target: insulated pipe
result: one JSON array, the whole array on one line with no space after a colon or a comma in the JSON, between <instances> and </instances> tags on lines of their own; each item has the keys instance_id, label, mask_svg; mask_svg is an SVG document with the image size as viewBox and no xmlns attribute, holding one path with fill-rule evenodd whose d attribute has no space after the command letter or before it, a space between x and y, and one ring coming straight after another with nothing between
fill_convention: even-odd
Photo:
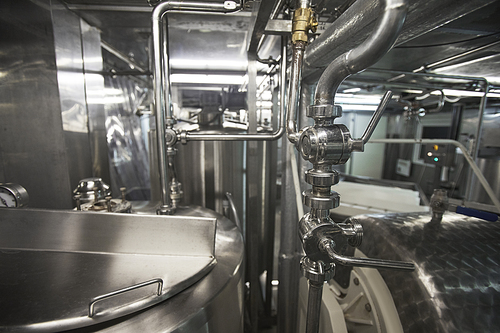
<instances>
[{"instance_id":1,"label":"insulated pipe","mask_svg":"<svg viewBox=\"0 0 500 333\"><path fill-rule=\"evenodd\" d=\"M310 82L317 81L319 75L330 62L341 54L359 45L359 41L365 40L373 29L374 23L381 7L379 0L357 0L318 37L307 48L304 58L303 79ZM404 26L395 45L400 45L481 8L494 2L494 0L448 0L430 1L408 0L409 10Z\"/></svg>"},{"instance_id":2,"label":"insulated pipe","mask_svg":"<svg viewBox=\"0 0 500 333\"><path fill-rule=\"evenodd\" d=\"M170 98L170 76L168 62L168 25L163 18L168 11L189 11L218 12L225 13L237 11L241 8L241 3L237 3L233 1L226 1L223 3L210 3L178 1L166 1L159 4L154 8L152 16L153 46L154 69L153 74L154 96L154 107L156 118L156 127L158 147L159 172L160 176L162 206L160 211L166 211L170 206L170 201L168 185L168 170L167 155L166 126L172 128L172 112Z\"/></svg>"},{"instance_id":3,"label":"insulated pipe","mask_svg":"<svg viewBox=\"0 0 500 333\"><path fill-rule=\"evenodd\" d=\"M279 127L274 133L258 134L209 134L186 132L177 133L177 139L182 142L193 141L268 141L280 139L285 131L285 106L286 84L286 69L287 65L286 54L286 48L285 37L282 37L282 50L280 64L280 113L279 111L280 123Z\"/></svg>"},{"instance_id":4,"label":"insulated pipe","mask_svg":"<svg viewBox=\"0 0 500 333\"><path fill-rule=\"evenodd\" d=\"M374 139L369 142L372 143L388 143L411 144L413 143L418 144L450 144L455 146L461 150L468 163L480 182L497 209L500 213L500 202L492 189L471 156L469 154L466 148L459 142L454 140L444 139Z\"/></svg>"},{"instance_id":5,"label":"insulated pipe","mask_svg":"<svg viewBox=\"0 0 500 333\"><path fill-rule=\"evenodd\" d=\"M367 40L354 49L344 53L333 61L326 69L319 79L315 94L315 105L334 104L334 97L337 90L340 85L347 77L360 71L372 65L382 58L390 49L394 44L402 28L407 12L407 6L404 0L383 0L384 8L382 17L378 22L377 27Z\"/></svg>"}]
</instances>

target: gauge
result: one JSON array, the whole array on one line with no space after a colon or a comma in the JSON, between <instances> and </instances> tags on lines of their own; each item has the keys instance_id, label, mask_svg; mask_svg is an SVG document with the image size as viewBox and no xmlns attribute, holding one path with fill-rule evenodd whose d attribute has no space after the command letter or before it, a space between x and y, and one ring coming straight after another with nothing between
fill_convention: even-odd
<instances>
[{"instance_id":1,"label":"gauge","mask_svg":"<svg viewBox=\"0 0 500 333\"><path fill-rule=\"evenodd\" d=\"M29 196L25 188L20 185L11 183L4 183L0 185L0 207L19 208L27 205L29 200Z\"/></svg>"}]
</instances>

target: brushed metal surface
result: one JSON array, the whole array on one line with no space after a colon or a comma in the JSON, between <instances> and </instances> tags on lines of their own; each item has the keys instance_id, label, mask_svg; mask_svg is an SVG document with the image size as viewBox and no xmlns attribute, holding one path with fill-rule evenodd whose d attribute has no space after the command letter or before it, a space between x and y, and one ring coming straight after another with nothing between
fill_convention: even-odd
<instances>
[{"instance_id":1,"label":"brushed metal surface","mask_svg":"<svg viewBox=\"0 0 500 333\"><path fill-rule=\"evenodd\" d=\"M0 209L0 307L1 311L0 331L27 331L50 332L88 326L135 312L165 300L191 285L207 273L216 263L214 256L216 217L169 217L121 214L99 214L73 211L19 210ZM161 296L156 296L156 286L149 286L99 302L95 308L95 315L90 319L88 307L92 298L157 278L164 280Z\"/></svg>"},{"instance_id":2,"label":"brushed metal surface","mask_svg":"<svg viewBox=\"0 0 500 333\"><path fill-rule=\"evenodd\" d=\"M107 151L110 167L111 189L115 196L120 192L120 187L126 186L128 197L132 200L147 200L149 196L150 181L147 144L145 134L149 126L142 126L140 117L135 114L139 107L148 105L148 89L144 84L125 76L112 77L106 76L104 80L105 90L105 120L104 124L107 143ZM92 136L97 135L102 130L100 126ZM147 118L144 125L149 125Z\"/></svg>"},{"instance_id":3,"label":"brushed metal surface","mask_svg":"<svg viewBox=\"0 0 500 333\"><path fill-rule=\"evenodd\" d=\"M430 213L399 213L382 215L359 215L358 219L365 231L361 249L367 256L387 259L411 261L415 262L417 269L412 273L389 271L380 271L392 294L405 332L500 332L500 286L500 245L498 241L500 234L500 224L485 221L452 213L445 213L441 224L429 224L431 217Z\"/></svg>"},{"instance_id":4,"label":"brushed metal surface","mask_svg":"<svg viewBox=\"0 0 500 333\"><path fill-rule=\"evenodd\" d=\"M88 115L89 144L92 166L92 176L102 178L106 184L110 184L110 177L108 153L106 137L106 117L104 105L105 103L105 97L104 79L102 75L95 73L103 70L103 62L101 48L101 40L100 31L96 28L91 26L80 18L81 37L83 60L83 67L85 83L86 104ZM119 193L115 191L115 196Z\"/></svg>"},{"instance_id":5,"label":"brushed metal surface","mask_svg":"<svg viewBox=\"0 0 500 333\"><path fill-rule=\"evenodd\" d=\"M217 228L215 248L215 256L218 263L208 274L195 284L171 298L148 309L134 314L105 323L72 331L72 333L95 332L115 333L158 332L193 333L243 333L244 269L244 248L242 236L233 222L210 210L199 207L179 207L177 213L184 216L197 216L217 218ZM141 213L155 212L155 205L145 205Z\"/></svg>"},{"instance_id":6,"label":"brushed metal surface","mask_svg":"<svg viewBox=\"0 0 500 333\"><path fill-rule=\"evenodd\" d=\"M0 2L0 87L0 113L1 117L0 126L0 176L3 182L12 182L20 184L28 190L31 207L58 208L71 208L71 186L68 175L67 152L64 142L56 72L53 31L49 1L45 0L35 3L25 0L13 0Z\"/></svg>"},{"instance_id":7,"label":"brushed metal surface","mask_svg":"<svg viewBox=\"0 0 500 333\"><path fill-rule=\"evenodd\" d=\"M57 71L57 81L61 108L62 128L67 159L67 172L72 187L76 187L80 179L92 176L92 164L88 132L88 115L83 67L84 58L83 57L80 18L65 7L54 2L51 8ZM49 130L61 130L53 128Z\"/></svg>"}]
</instances>

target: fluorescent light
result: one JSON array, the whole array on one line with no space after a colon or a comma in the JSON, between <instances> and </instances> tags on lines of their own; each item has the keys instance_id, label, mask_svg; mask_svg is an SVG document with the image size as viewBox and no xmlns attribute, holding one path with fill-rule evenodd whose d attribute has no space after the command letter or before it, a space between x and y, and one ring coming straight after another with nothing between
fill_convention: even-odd
<instances>
[{"instance_id":1,"label":"fluorescent light","mask_svg":"<svg viewBox=\"0 0 500 333\"><path fill-rule=\"evenodd\" d=\"M247 75L242 76L238 75L214 75L192 74L171 74L171 83L187 83L210 84L225 84L240 85L244 84L247 80Z\"/></svg>"},{"instance_id":2,"label":"fluorescent light","mask_svg":"<svg viewBox=\"0 0 500 333\"><path fill-rule=\"evenodd\" d=\"M358 104L377 105L380 103L381 97L380 95L367 95L355 94L357 95L352 94L338 93L335 97L335 102L341 104Z\"/></svg>"},{"instance_id":3,"label":"fluorescent light","mask_svg":"<svg viewBox=\"0 0 500 333\"><path fill-rule=\"evenodd\" d=\"M353 93L361 91L361 88L350 88L342 91L344 92L342 93Z\"/></svg>"},{"instance_id":4,"label":"fluorescent light","mask_svg":"<svg viewBox=\"0 0 500 333\"><path fill-rule=\"evenodd\" d=\"M201 60L179 59L172 59L168 62L172 68L187 69L207 70L214 69L235 70L242 71L246 71L248 65L248 61L224 60Z\"/></svg>"},{"instance_id":5,"label":"fluorescent light","mask_svg":"<svg viewBox=\"0 0 500 333\"><path fill-rule=\"evenodd\" d=\"M413 94L422 94L423 92L423 90L405 89L407 90L404 90L402 91L408 93Z\"/></svg>"},{"instance_id":6,"label":"fluorescent light","mask_svg":"<svg viewBox=\"0 0 500 333\"><path fill-rule=\"evenodd\" d=\"M377 109L377 105L373 105L355 104L341 104L342 110L345 111L374 111Z\"/></svg>"},{"instance_id":7,"label":"fluorescent light","mask_svg":"<svg viewBox=\"0 0 500 333\"><path fill-rule=\"evenodd\" d=\"M447 96L468 97L480 97L484 96L484 92L478 91L480 92L473 91L461 90L447 89L443 89L443 93ZM500 93L489 93L488 92L487 97L491 97L500 98ZM435 91L430 94L434 95L441 95L440 91Z\"/></svg>"}]
</instances>

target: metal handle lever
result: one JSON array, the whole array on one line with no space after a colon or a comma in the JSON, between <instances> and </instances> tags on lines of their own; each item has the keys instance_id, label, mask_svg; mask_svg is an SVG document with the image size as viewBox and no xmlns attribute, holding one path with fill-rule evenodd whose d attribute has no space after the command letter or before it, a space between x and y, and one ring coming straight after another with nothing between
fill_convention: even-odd
<instances>
[{"instance_id":1,"label":"metal handle lever","mask_svg":"<svg viewBox=\"0 0 500 333\"><path fill-rule=\"evenodd\" d=\"M319 244L323 249L334 262L343 265L350 266L365 267L386 269L390 269L412 271L416 268L413 263L388 260L381 259L363 258L359 258L344 256L339 254L334 251L333 247L332 240L326 239Z\"/></svg>"},{"instance_id":2,"label":"metal handle lever","mask_svg":"<svg viewBox=\"0 0 500 333\"><path fill-rule=\"evenodd\" d=\"M157 295L160 296L162 292L163 285L163 281L161 278L158 278L147 281L131 286L111 292L110 293L98 296L92 299L89 304L89 313L88 317L94 317L94 308L96 303L103 300L120 294L140 288L149 285L158 283Z\"/></svg>"},{"instance_id":3,"label":"metal handle lever","mask_svg":"<svg viewBox=\"0 0 500 333\"><path fill-rule=\"evenodd\" d=\"M382 116L384 111L392 97L392 91L388 90L384 95L381 100L376 110L370 120L361 138L353 140L353 151L364 151L364 146L368 141L372 135Z\"/></svg>"}]
</instances>

